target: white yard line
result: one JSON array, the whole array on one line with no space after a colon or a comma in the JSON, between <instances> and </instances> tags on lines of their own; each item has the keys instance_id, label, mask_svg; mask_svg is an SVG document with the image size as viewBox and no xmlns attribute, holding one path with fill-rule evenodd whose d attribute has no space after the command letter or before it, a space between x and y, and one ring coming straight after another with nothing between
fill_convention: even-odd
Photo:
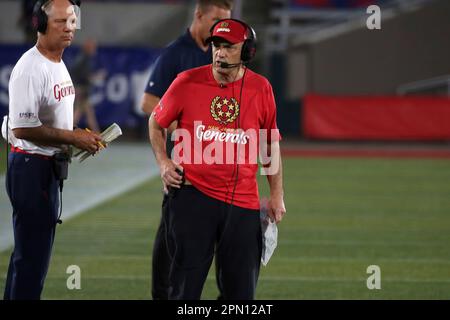
<instances>
[{"instance_id":1,"label":"white yard line","mask_svg":"<svg viewBox=\"0 0 450 320\"><path fill-rule=\"evenodd\" d=\"M117 143L111 145L95 157L87 159L81 164L76 161L70 165L69 174L69 179L65 182L63 196L63 209L62 218L64 222L77 215L99 204L117 196L150 179L159 173L149 144L127 143ZM5 187L5 178L3 174L0 178L0 252L12 246L13 242L11 215L12 211Z\"/></svg>"}]
</instances>

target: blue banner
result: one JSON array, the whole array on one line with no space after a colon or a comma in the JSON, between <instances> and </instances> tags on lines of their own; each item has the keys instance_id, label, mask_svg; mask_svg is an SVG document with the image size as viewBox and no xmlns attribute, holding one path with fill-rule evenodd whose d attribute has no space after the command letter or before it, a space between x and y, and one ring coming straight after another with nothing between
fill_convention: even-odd
<instances>
[{"instance_id":1,"label":"blue banner","mask_svg":"<svg viewBox=\"0 0 450 320\"><path fill-rule=\"evenodd\" d=\"M160 53L160 49L142 48L108 47L99 47L93 63L95 73L103 75L95 78L90 98L95 110L100 127L104 128L116 121L121 127L135 128L142 123L143 114L140 110L140 103L149 75L152 64ZM0 45L0 116L6 115L8 108L8 83L12 69L23 53L31 47L20 45ZM71 47L65 50L63 59L69 71L80 49L76 47Z\"/></svg>"}]
</instances>

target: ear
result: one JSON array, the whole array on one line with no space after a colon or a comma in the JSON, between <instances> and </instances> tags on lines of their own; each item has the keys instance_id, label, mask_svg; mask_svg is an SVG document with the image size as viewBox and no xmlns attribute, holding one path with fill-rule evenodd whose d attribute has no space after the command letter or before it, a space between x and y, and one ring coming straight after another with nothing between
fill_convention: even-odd
<instances>
[{"instance_id":1,"label":"ear","mask_svg":"<svg viewBox=\"0 0 450 320\"><path fill-rule=\"evenodd\" d=\"M197 19L201 19L201 18L203 15L203 13L199 6L196 6L195 12L194 14L196 18Z\"/></svg>"}]
</instances>

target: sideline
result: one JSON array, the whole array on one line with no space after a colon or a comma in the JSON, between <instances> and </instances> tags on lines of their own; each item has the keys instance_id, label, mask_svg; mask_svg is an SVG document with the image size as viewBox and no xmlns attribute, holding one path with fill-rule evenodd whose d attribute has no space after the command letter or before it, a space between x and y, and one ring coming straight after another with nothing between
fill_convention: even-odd
<instances>
[{"instance_id":1,"label":"sideline","mask_svg":"<svg viewBox=\"0 0 450 320\"><path fill-rule=\"evenodd\" d=\"M100 204L120 195L158 175L158 169L149 143L115 143L93 158L89 158L80 164L76 159L70 166L69 173L69 179L65 181L63 196L63 204L62 219L65 224L70 219ZM12 211L5 187L5 175L1 174L0 179L0 251L6 250L13 245L13 240L11 216Z\"/></svg>"}]
</instances>

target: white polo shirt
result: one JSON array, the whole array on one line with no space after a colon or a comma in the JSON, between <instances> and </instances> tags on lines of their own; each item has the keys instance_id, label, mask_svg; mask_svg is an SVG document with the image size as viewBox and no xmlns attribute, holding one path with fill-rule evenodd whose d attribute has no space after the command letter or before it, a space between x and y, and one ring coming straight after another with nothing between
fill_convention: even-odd
<instances>
[{"instance_id":1,"label":"white polo shirt","mask_svg":"<svg viewBox=\"0 0 450 320\"><path fill-rule=\"evenodd\" d=\"M19 59L12 72L9 84L9 141L14 146L30 153L34 153L51 156L60 150L55 147L38 145L26 140L15 138L11 129L38 127L42 125L54 128L73 130L73 108L75 96L75 90L69 73L63 61L56 63L51 61L42 55L35 46L29 50ZM5 139L6 126L5 122L2 127L2 133Z\"/></svg>"}]
</instances>

